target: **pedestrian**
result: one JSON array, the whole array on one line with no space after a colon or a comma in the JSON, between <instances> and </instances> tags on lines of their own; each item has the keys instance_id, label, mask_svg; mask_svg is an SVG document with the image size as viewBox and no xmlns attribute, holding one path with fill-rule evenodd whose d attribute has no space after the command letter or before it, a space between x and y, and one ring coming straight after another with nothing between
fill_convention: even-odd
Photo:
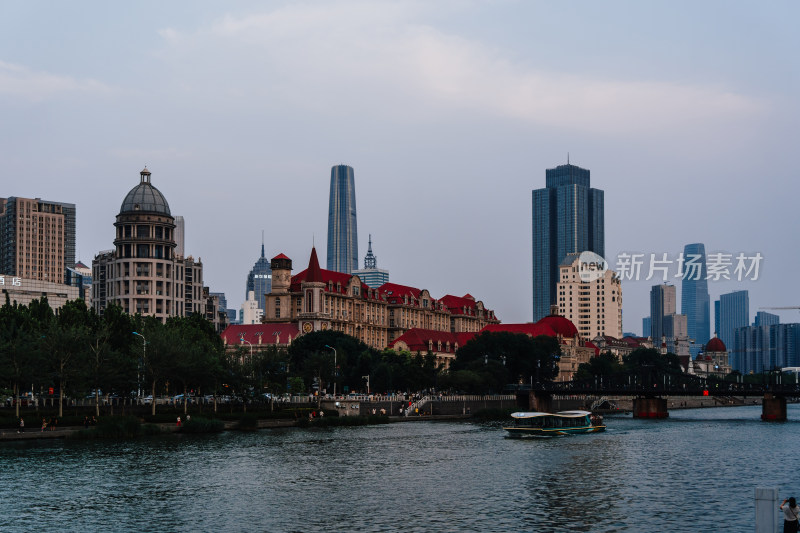
<instances>
[{"instance_id":1,"label":"pedestrian","mask_svg":"<svg viewBox=\"0 0 800 533\"><path fill-rule=\"evenodd\" d=\"M177 427L181 427L181 417L179 417L181 416L177 417Z\"/></svg>"},{"instance_id":2,"label":"pedestrian","mask_svg":"<svg viewBox=\"0 0 800 533\"><path fill-rule=\"evenodd\" d=\"M41 432L42 432L46 429L47 425L47 422L45 417L43 417L42 420Z\"/></svg>"},{"instance_id":3,"label":"pedestrian","mask_svg":"<svg viewBox=\"0 0 800 533\"><path fill-rule=\"evenodd\" d=\"M784 499L779 508L783 512L784 518L784 533L798 533L798 516L800 516L800 509L797 505L796 499L793 496L787 499Z\"/></svg>"},{"instance_id":4,"label":"pedestrian","mask_svg":"<svg viewBox=\"0 0 800 533\"><path fill-rule=\"evenodd\" d=\"M85 416L84 419L84 428L87 429L88 429L89 425L89 420L88 416Z\"/></svg>"},{"instance_id":5,"label":"pedestrian","mask_svg":"<svg viewBox=\"0 0 800 533\"><path fill-rule=\"evenodd\" d=\"M93 414L91 421L91 425L93 426L97 424L97 420L95 416Z\"/></svg>"},{"instance_id":6,"label":"pedestrian","mask_svg":"<svg viewBox=\"0 0 800 533\"><path fill-rule=\"evenodd\" d=\"M186 418L186 422L189 423L191 419L191 416L187 414Z\"/></svg>"},{"instance_id":7,"label":"pedestrian","mask_svg":"<svg viewBox=\"0 0 800 533\"><path fill-rule=\"evenodd\" d=\"M20 416L18 433L24 433L24 427L25 427L24 423L24 419L21 417Z\"/></svg>"}]
</instances>

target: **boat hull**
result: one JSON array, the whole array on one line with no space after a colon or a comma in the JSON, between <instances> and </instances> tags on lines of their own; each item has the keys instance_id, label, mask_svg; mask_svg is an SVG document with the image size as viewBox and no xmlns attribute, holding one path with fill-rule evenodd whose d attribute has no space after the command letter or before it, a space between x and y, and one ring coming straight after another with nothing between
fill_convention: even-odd
<instances>
[{"instance_id":1,"label":"boat hull","mask_svg":"<svg viewBox=\"0 0 800 533\"><path fill-rule=\"evenodd\" d=\"M534 437L549 437L564 436L572 434L580 434L601 432L606 429L606 425L593 425L593 426L566 428L546 428L524 427L516 427L512 426L504 427L505 430L508 431L510 436L519 437L527 436Z\"/></svg>"}]
</instances>

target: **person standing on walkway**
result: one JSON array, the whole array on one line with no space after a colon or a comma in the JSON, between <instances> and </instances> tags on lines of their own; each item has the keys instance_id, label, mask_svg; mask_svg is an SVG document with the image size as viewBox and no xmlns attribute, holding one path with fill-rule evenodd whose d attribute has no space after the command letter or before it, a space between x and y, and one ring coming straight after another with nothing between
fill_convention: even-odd
<instances>
[{"instance_id":1,"label":"person standing on walkway","mask_svg":"<svg viewBox=\"0 0 800 533\"><path fill-rule=\"evenodd\" d=\"M24 423L24 419L21 417L20 416L18 433L24 433L24 427L25 427Z\"/></svg>"},{"instance_id":2,"label":"person standing on walkway","mask_svg":"<svg viewBox=\"0 0 800 533\"><path fill-rule=\"evenodd\" d=\"M798 533L798 518L800 515L800 510L794 497L787 498L789 499L784 499L779 508L783 512L784 518L784 533Z\"/></svg>"}]
</instances>

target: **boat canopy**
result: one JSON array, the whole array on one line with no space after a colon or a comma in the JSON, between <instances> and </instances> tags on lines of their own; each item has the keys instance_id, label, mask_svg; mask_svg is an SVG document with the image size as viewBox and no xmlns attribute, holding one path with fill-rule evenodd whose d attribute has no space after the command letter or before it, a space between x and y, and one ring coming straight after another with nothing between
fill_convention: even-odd
<instances>
[{"instance_id":1,"label":"boat canopy","mask_svg":"<svg viewBox=\"0 0 800 533\"><path fill-rule=\"evenodd\" d=\"M511 417L516 419L539 418L537 417L555 416L567 418L579 418L591 415L591 412L585 411L576 410L572 411L566 411L555 413L533 412L516 412L511 414Z\"/></svg>"}]
</instances>

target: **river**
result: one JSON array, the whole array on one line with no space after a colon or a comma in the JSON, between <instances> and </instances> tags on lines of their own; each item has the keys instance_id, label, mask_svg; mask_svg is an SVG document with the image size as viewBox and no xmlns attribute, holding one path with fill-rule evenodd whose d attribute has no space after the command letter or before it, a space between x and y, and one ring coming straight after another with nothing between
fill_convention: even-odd
<instances>
[{"instance_id":1,"label":"river","mask_svg":"<svg viewBox=\"0 0 800 533\"><path fill-rule=\"evenodd\" d=\"M364 427L266 430L250 433L230 432L214 435L172 435L117 442L54 441L50 440L0 443L0 531L56 530L61 531L454 531L753 532L755 487L779 487L781 497L800 494L793 458L800 438L800 405L790 405L788 423L761 423L759 406L671 411L669 420L652 421L610 416L606 433L547 439L508 439L499 425L458 422L416 422Z\"/></svg>"}]
</instances>

